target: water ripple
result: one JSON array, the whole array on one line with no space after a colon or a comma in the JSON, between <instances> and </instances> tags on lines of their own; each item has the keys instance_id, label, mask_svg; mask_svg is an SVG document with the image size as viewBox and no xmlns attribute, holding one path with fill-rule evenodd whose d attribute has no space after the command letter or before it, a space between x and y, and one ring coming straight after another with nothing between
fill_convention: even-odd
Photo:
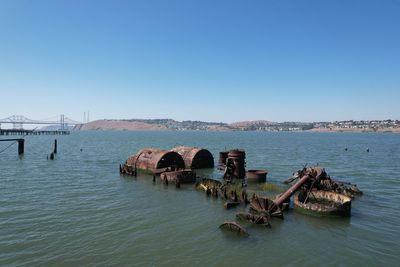
<instances>
[{"instance_id":1,"label":"water ripple","mask_svg":"<svg viewBox=\"0 0 400 267\"><path fill-rule=\"evenodd\" d=\"M46 160L46 156L51 150L54 136L36 136L27 138L25 155L21 161L11 149L0 157L0 266L8 266L155 265L159 266L184 265L219 266L265 265L308 266L316 265L395 266L399 260L398 254L400 231L398 220L400 213L399 200L400 174L400 136L393 134L246 133L162 132L79 132L71 135L58 137L59 152L55 161ZM294 211L286 212L284 221L273 219L271 229L245 224L251 236L242 238L222 232L218 227L224 220L234 220L237 210L227 211L223 208L223 202L207 197L190 186L182 186L181 190L171 186L167 187L158 182L153 184L150 176L142 175L136 178L118 176L118 164L143 147L150 146L168 149L178 144L199 146L209 148L215 156L226 148L242 147L247 150L247 167L252 168L264 168L269 170L268 179L275 182L282 181L306 163L323 165L332 176L355 183L364 191L364 195L352 201L352 218L332 218L307 216ZM208 170L198 173L219 178L222 173ZM366 153L365 147L370 147L370 153Z\"/></svg>"}]
</instances>

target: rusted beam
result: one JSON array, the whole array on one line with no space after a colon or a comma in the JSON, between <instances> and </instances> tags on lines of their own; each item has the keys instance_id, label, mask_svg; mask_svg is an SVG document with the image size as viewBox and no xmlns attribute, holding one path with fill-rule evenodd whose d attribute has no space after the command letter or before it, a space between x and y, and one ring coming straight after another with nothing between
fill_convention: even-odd
<instances>
[{"instance_id":1,"label":"rusted beam","mask_svg":"<svg viewBox=\"0 0 400 267\"><path fill-rule=\"evenodd\" d=\"M310 174L307 173L302 177L292 186L285 192L282 194L276 199L274 201L278 206L282 204L285 200L291 197L301 186L311 178Z\"/></svg>"}]
</instances>

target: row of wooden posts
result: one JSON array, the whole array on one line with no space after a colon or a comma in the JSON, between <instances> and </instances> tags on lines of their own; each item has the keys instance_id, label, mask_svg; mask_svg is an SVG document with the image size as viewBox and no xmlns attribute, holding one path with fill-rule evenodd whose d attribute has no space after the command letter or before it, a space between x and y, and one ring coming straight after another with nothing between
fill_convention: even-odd
<instances>
[{"instance_id":1,"label":"row of wooden posts","mask_svg":"<svg viewBox=\"0 0 400 267\"><path fill-rule=\"evenodd\" d=\"M20 155L24 154L24 149L25 139L21 138L16 138L18 139L0 139L0 141L17 142L18 144L18 155ZM57 139L55 139L54 142L54 147L53 152L50 154L50 158L48 154L47 158L53 160L54 160L55 156L56 153L57 155Z\"/></svg>"}]
</instances>

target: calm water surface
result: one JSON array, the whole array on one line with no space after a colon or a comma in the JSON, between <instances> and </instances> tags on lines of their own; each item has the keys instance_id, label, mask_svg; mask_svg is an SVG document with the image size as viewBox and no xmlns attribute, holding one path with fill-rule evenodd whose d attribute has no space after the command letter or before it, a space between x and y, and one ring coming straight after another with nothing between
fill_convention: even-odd
<instances>
[{"instance_id":1,"label":"calm water surface","mask_svg":"<svg viewBox=\"0 0 400 267\"><path fill-rule=\"evenodd\" d=\"M129 265L186 266L191 265L214 266L280 266L398 266L400 248L400 135L392 134L313 133L211 132L76 132L70 136L58 136L58 155L55 161L45 160L52 148L53 136L30 136L26 138L25 155L20 160L15 146L0 155L0 266L38 266ZM218 152L226 148L242 148L247 151L247 167L269 169L268 180L275 183L281 182L306 163L323 165L332 177L357 184L365 194L352 202L352 218L331 218L311 217L292 211L286 212L284 220L272 220L272 230L246 224L250 237L241 238L220 231L218 227L224 220L233 220L236 212L244 208L228 211L224 210L222 201L209 198L194 189L193 185L185 185L178 189L158 183L153 184L150 176L141 175L136 178L119 176L118 166L139 149L148 146L168 149L177 145L208 147L218 161ZM215 170L204 170L201 175L219 178L222 174Z\"/></svg>"}]
</instances>

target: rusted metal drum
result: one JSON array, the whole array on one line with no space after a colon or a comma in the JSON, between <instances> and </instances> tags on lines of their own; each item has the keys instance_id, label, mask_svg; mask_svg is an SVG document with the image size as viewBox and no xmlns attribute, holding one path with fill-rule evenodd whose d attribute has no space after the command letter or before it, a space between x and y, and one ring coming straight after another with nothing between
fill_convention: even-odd
<instances>
[{"instance_id":1,"label":"rusted metal drum","mask_svg":"<svg viewBox=\"0 0 400 267\"><path fill-rule=\"evenodd\" d=\"M241 179L245 178L245 164L246 166L245 159L245 152L244 150L234 149L235 150L230 150L228 154L227 163L228 167L232 168L232 175L234 178Z\"/></svg>"},{"instance_id":2,"label":"rusted metal drum","mask_svg":"<svg viewBox=\"0 0 400 267\"><path fill-rule=\"evenodd\" d=\"M154 173L160 172L167 169L173 170L182 169L186 166L182 157L182 156L175 152L171 151L163 150L155 148L146 148L141 150L136 154L129 157L125 164L136 170L137 169L150 171Z\"/></svg>"},{"instance_id":3,"label":"rusted metal drum","mask_svg":"<svg viewBox=\"0 0 400 267\"><path fill-rule=\"evenodd\" d=\"M226 162L228 155L229 151L221 151L223 152L219 152L219 164L224 165L226 164Z\"/></svg>"},{"instance_id":4,"label":"rusted metal drum","mask_svg":"<svg viewBox=\"0 0 400 267\"><path fill-rule=\"evenodd\" d=\"M178 146L174 148L171 150L181 155L183 159L185 164L185 168L190 169L212 168L214 167L214 159L210 151L201 148L193 147Z\"/></svg>"},{"instance_id":5,"label":"rusted metal drum","mask_svg":"<svg viewBox=\"0 0 400 267\"><path fill-rule=\"evenodd\" d=\"M266 177L268 172L265 170L247 170L246 174L247 182L266 182Z\"/></svg>"}]
</instances>

